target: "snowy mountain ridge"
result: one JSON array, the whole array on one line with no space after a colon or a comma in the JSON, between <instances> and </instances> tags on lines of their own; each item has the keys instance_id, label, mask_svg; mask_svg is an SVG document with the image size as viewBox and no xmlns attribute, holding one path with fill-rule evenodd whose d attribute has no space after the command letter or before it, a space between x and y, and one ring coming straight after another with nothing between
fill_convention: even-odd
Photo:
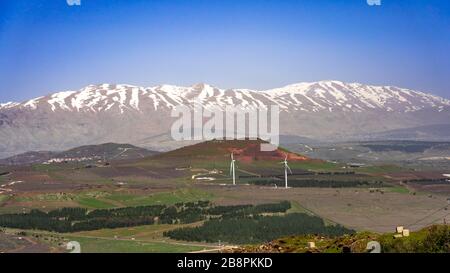
<instances>
[{"instance_id":1,"label":"snowy mountain ridge","mask_svg":"<svg viewBox=\"0 0 450 273\"><path fill-rule=\"evenodd\" d=\"M206 108L218 107L223 109L227 106L240 106L248 109L265 108L275 104L280 107L279 123L280 135L306 138L324 142L332 141L365 140L379 137L393 139L402 139L450 141L450 135L445 134L450 123L450 101L440 97L408 89L390 86L374 86L336 81L317 82L292 84L284 87L261 91L246 89L222 89L206 84L198 84L188 87L169 85L146 87L122 84L111 84L89 85L77 91L64 91L36 98L20 103L8 103L0 105L0 158L30 151L46 151L64 150L79 146L106 143L126 143L158 151L168 150L190 144L173 140L170 134L171 126L176 120L171 114L171 110L178 105L192 106L200 104Z\"/></svg>"},{"instance_id":2,"label":"snowy mountain ridge","mask_svg":"<svg viewBox=\"0 0 450 273\"><path fill-rule=\"evenodd\" d=\"M197 84L190 87L186 87L171 85L162 85L151 87L141 87L124 84L110 84L90 85L78 91L64 91L18 103L12 102L0 105L0 109L25 108L34 110L40 107L49 107L53 111L89 111L96 112L118 110L122 113L128 110L140 111L142 105L151 105L156 111L160 108L171 108L177 105L190 105L196 100L207 106L213 106L240 105L246 107L263 107L273 104L279 105L282 111L296 111L315 112L324 111L346 111L359 112L367 110L376 110L404 112L416 111L427 108L432 108L440 112L445 107L450 106L450 100L433 95L408 89L391 86L373 86L356 83L346 83L338 81L321 81L317 82L292 84L284 87L267 90L233 89L222 89L206 84Z\"/></svg>"}]
</instances>

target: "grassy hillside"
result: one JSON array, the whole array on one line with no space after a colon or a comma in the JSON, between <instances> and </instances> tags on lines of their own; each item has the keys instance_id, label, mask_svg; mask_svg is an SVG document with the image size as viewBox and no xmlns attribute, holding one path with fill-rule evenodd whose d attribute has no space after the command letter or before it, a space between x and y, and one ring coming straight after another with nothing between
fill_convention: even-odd
<instances>
[{"instance_id":1,"label":"grassy hillside","mask_svg":"<svg viewBox=\"0 0 450 273\"><path fill-rule=\"evenodd\" d=\"M303 253L307 252L320 253L340 253L344 252L361 253L369 252L366 249L368 242L373 241L380 242L382 253L450 253L450 225L434 225L415 232L411 232L409 237L394 238L394 233L376 234L378 233L364 232L358 233L351 235L346 235L335 238L314 235L298 236L293 236L276 240L264 245L251 246L235 249L234 252L257 252L262 253L266 252L287 253ZM308 248L308 242L315 242L315 248Z\"/></svg>"}]
</instances>

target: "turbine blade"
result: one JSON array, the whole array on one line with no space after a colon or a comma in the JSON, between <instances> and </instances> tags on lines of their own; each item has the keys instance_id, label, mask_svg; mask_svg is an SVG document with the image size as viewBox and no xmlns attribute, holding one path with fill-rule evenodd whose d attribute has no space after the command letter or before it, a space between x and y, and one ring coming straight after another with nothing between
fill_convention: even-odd
<instances>
[{"instance_id":1,"label":"turbine blade","mask_svg":"<svg viewBox=\"0 0 450 273\"><path fill-rule=\"evenodd\" d=\"M286 166L290 173L293 174L292 171L288 165L286 163Z\"/></svg>"}]
</instances>

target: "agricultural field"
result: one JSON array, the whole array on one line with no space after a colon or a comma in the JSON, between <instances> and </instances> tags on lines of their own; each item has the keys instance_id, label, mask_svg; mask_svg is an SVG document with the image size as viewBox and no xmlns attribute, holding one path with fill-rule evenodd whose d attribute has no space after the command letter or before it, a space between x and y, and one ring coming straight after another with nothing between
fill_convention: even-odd
<instances>
[{"instance_id":1,"label":"agricultural field","mask_svg":"<svg viewBox=\"0 0 450 273\"><path fill-rule=\"evenodd\" d=\"M305 215L319 218L324 222L320 227L325 229L329 226L340 226L358 232L390 232L396 225L403 225L413 230L419 230L424 227L449 221L447 194L449 186L441 183L429 183L427 179L439 179L440 173L433 171L419 172L393 164L369 164L358 167L352 167L342 162L333 162L309 158L281 149L264 155L256 148L259 141L248 142L232 141L211 141L144 158L93 164L73 163L36 164L29 166L3 166L1 171L9 174L0 176L1 189L6 193L0 193L0 215L19 213L28 213L36 209L47 212L63 208L82 208L88 211L133 208L145 206L173 206L177 204L201 201L207 201L216 206L230 206L271 204L289 200L291 206L284 214L264 216L278 217L275 222L283 223L285 215ZM191 222L166 224L155 222L151 218L136 222L127 228L118 220L112 224L115 228L106 228L96 224L94 230L80 230L75 232L59 233L52 231L23 230L34 243L48 245L51 251L67 251L59 246L71 239L83 242L85 252L179 252L202 251L218 251L216 237L212 236L209 243L180 237L169 238L170 232L184 228L198 228L205 223L194 217ZM281 163L287 154L292 173L288 177L290 188L284 190L284 169ZM233 186L230 174L230 152L235 154L237 186ZM259 225L270 225L262 217ZM231 244L246 242L233 238ZM274 238L261 236L260 241ZM425 180L421 183L406 181ZM213 229L219 226L209 225ZM220 237L224 243L226 238Z\"/></svg>"},{"instance_id":2,"label":"agricultural field","mask_svg":"<svg viewBox=\"0 0 450 273\"><path fill-rule=\"evenodd\" d=\"M13 252L69 252L64 245L73 240L81 244L81 252L86 253L149 253L153 252L164 253L182 253L209 250L218 248L215 245L174 241L163 237L161 234L169 229L166 225L149 225L129 228L105 229L89 232L70 233L64 234L51 232L27 230L23 231L8 229L9 235L0 232L0 251ZM174 226L170 228L175 228L180 226Z\"/></svg>"},{"instance_id":3,"label":"agricultural field","mask_svg":"<svg viewBox=\"0 0 450 273\"><path fill-rule=\"evenodd\" d=\"M77 241L82 245L81 251L84 253L182 253L198 251L209 248L206 246L183 244L156 242L141 241L131 240L120 240L96 238L78 237L71 236L66 239Z\"/></svg>"},{"instance_id":4,"label":"agricultural field","mask_svg":"<svg viewBox=\"0 0 450 273\"><path fill-rule=\"evenodd\" d=\"M124 228L108 229L102 229L98 230L73 233L64 236L64 240L70 240L79 242L82 246L82 252L91 253L101 252L103 253L114 252L127 252L131 253L148 252L179 253L192 252L216 248L217 246L210 244L203 244L184 242L178 242L164 237L163 233L169 230L182 227L199 225L199 223L184 225L148 225Z\"/></svg>"},{"instance_id":5,"label":"agricultural field","mask_svg":"<svg viewBox=\"0 0 450 273\"><path fill-rule=\"evenodd\" d=\"M58 252L61 250L57 248L59 247L55 247L43 242L41 242L35 238L30 237L28 236L24 236L24 233L19 231L13 231L2 229L0 229L0 253L8 252L15 253L31 253L54 252Z\"/></svg>"},{"instance_id":6,"label":"agricultural field","mask_svg":"<svg viewBox=\"0 0 450 273\"><path fill-rule=\"evenodd\" d=\"M325 188L304 188L276 189L272 187L262 187L241 185L235 188L209 184L201 186L201 189L213 193L216 197L215 202L224 205L255 203L267 203L285 200L298 203L301 207L331 222L340 224L358 231L390 232L395 226L402 225L408 226L411 230L416 230L434 223L443 223L443 219L450 220L449 211L445 209L449 206L446 196L421 193L414 194L402 192L390 191L391 188L381 189L359 188L341 188L337 189Z\"/></svg>"},{"instance_id":7,"label":"agricultural field","mask_svg":"<svg viewBox=\"0 0 450 273\"><path fill-rule=\"evenodd\" d=\"M33 208L38 208L46 211L63 207L80 207L90 209L101 209L133 206L162 205L168 205L183 202L191 202L201 200L211 200L214 198L213 194L204 192L202 190L192 187L185 187L174 191L158 190L130 189L110 189L73 191L45 193L21 193L11 197L7 195L0 195L0 205L4 205L0 209L0 213L15 212L18 207L27 211Z\"/></svg>"}]
</instances>

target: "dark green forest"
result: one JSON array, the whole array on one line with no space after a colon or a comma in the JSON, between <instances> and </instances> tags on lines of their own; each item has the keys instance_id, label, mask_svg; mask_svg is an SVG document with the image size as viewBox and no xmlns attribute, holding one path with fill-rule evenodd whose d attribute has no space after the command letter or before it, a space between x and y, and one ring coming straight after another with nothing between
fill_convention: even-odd
<instances>
[{"instance_id":1,"label":"dark green forest","mask_svg":"<svg viewBox=\"0 0 450 273\"><path fill-rule=\"evenodd\" d=\"M183 224L196 222L216 217L233 217L266 213L284 212L290 208L290 203L286 201L279 203L271 204L235 206L214 206L208 201L200 201L196 202L179 203L169 206L160 205L148 206L129 207L110 209L99 209L90 211L84 208L64 208L47 212L32 209L29 213L9 214L0 215L0 227L8 227L12 228L46 230L65 233L66 232L72 232L93 230L105 228L111 228L128 227L141 225L160 224Z\"/></svg>"},{"instance_id":2,"label":"dark green forest","mask_svg":"<svg viewBox=\"0 0 450 273\"><path fill-rule=\"evenodd\" d=\"M198 227L177 229L165 232L165 236L178 240L208 242L215 243L219 241L238 244L251 244L267 242L279 238L293 235L316 234L331 236L337 236L354 233L354 231L338 225L334 226L326 225L321 218L301 213L294 213L283 216L263 216L259 215L253 216L240 216L232 218L225 218L215 219L208 221L203 225Z\"/></svg>"},{"instance_id":3,"label":"dark green forest","mask_svg":"<svg viewBox=\"0 0 450 273\"><path fill-rule=\"evenodd\" d=\"M25 229L34 229L61 232L71 232L93 230L105 228L115 228L154 224L180 224L196 222L205 219L205 210L211 206L210 201L197 201L199 202L178 203L171 206L165 206L161 205L130 207L111 209L101 209L89 211L84 208L64 208L48 212L44 212L39 210L32 210L28 213L0 215L0 226L5 227Z\"/></svg>"}]
</instances>

